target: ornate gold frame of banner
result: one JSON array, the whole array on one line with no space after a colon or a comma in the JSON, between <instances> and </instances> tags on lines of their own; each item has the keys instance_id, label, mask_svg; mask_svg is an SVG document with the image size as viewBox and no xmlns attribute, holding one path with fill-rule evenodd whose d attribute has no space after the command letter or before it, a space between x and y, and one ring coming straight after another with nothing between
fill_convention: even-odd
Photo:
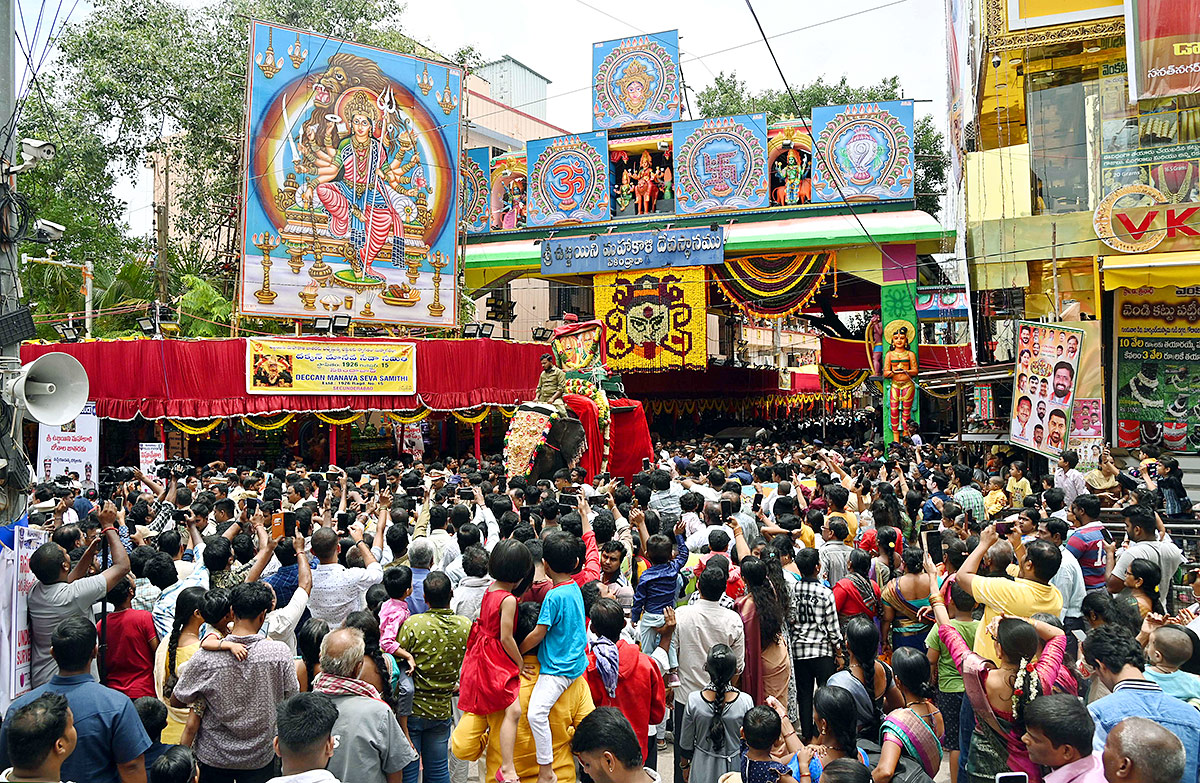
<instances>
[{"instance_id":1,"label":"ornate gold frame of banner","mask_svg":"<svg viewBox=\"0 0 1200 783\"><path fill-rule=\"evenodd\" d=\"M824 365L817 365L821 376L835 388L841 391L849 391L859 388L869 377L871 373L867 370L845 370L835 367L828 367Z\"/></svg>"},{"instance_id":2,"label":"ornate gold frame of banner","mask_svg":"<svg viewBox=\"0 0 1200 783\"><path fill-rule=\"evenodd\" d=\"M833 271L834 295L837 296L836 251L824 251L816 253L759 255L727 258L722 267L713 267L713 277L726 297L747 315L769 318L781 318L798 312L811 301L829 273Z\"/></svg>"}]
</instances>

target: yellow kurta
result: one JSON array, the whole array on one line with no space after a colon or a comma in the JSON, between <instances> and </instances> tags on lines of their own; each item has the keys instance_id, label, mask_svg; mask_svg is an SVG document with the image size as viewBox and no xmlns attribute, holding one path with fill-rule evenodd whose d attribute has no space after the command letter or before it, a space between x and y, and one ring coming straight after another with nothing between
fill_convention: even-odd
<instances>
[{"instance_id":1,"label":"yellow kurta","mask_svg":"<svg viewBox=\"0 0 1200 783\"><path fill-rule=\"evenodd\" d=\"M569 747L576 725L595 708L585 677L578 677L566 690L550 710L549 719L553 741L554 756L553 767L559 783L574 783L576 779L574 758ZM494 781L500 766L501 755L498 739L504 713L499 711L487 716L465 713L451 736L451 752L458 758L470 761L478 760L486 751L487 781ZM522 715L518 724L513 758L516 770L522 781L534 781L539 773L533 736L527 721L528 705L536 679L521 677L519 697ZM538 669L537 655L525 655L524 664Z\"/></svg>"}]
</instances>

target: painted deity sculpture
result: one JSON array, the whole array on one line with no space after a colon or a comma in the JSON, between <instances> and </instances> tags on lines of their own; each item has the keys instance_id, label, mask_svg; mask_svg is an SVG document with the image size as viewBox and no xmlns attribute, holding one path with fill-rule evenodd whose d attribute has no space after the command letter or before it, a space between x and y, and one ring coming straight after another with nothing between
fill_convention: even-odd
<instances>
[{"instance_id":1,"label":"painted deity sculpture","mask_svg":"<svg viewBox=\"0 0 1200 783\"><path fill-rule=\"evenodd\" d=\"M916 391L915 377L917 373L917 354L910 349L909 333L910 325L903 321L892 321L884 331L892 348L884 355L883 377L891 381L889 396L890 416L890 423L894 441L899 441L904 431L904 425L910 419Z\"/></svg>"},{"instance_id":2,"label":"painted deity sculpture","mask_svg":"<svg viewBox=\"0 0 1200 783\"><path fill-rule=\"evenodd\" d=\"M661 169L659 179L661 186L661 198L669 200L674 199L673 188L673 175L672 170L669 166Z\"/></svg>"},{"instance_id":3,"label":"painted deity sculpture","mask_svg":"<svg viewBox=\"0 0 1200 783\"><path fill-rule=\"evenodd\" d=\"M790 150L787 154L787 161L786 165L780 162L775 163L776 174L783 179L784 185L776 189L776 199L778 203L790 206L805 203L811 199L811 182L808 178L806 167L801 164L800 159L796 152Z\"/></svg>"},{"instance_id":4,"label":"painted deity sculpture","mask_svg":"<svg viewBox=\"0 0 1200 783\"><path fill-rule=\"evenodd\" d=\"M513 180L505 185L502 208L502 228L508 229L525 227L527 215L526 205L525 180L522 178Z\"/></svg>"},{"instance_id":5,"label":"painted deity sculpture","mask_svg":"<svg viewBox=\"0 0 1200 783\"><path fill-rule=\"evenodd\" d=\"M633 188L630 170L627 169L622 172L621 183L617 188L616 197L618 212L623 212L633 200Z\"/></svg>"},{"instance_id":6,"label":"painted deity sculpture","mask_svg":"<svg viewBox=\"0 0 1200 783\"><path fill-rule=\"evenodd\" d=\"M637 173L637 183L635 187L636 209L636 214L648 214L655 211L658 193L658 187L649 151L643 151L639 163L639 169Z\"/></svg>"}]
</instances>

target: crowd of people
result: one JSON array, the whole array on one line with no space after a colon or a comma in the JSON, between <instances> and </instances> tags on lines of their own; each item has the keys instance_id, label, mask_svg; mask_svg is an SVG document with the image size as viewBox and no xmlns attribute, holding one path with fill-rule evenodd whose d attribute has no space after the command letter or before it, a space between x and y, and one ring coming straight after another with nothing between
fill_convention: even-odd
<instances>
[{"instance_id":1,"label":"crowd of people","mask_svg":"<svg viewBox=\"0 0 1200 783\"><path fill-rule=\"evenodd\" d=\"M98 495L68 481L39 485L22 524L50 531L28 562L36 582L28 596L32 689L12 702L0 727L0 780L117 783L385 783L552 782L645 783L673 776L674 783L923 783L947 772L952 783L991 783L999 773L1023 773L1031 783L1192 783L1200 760L1200 619L1187 585L1200 596L1200 582L1171 531L1195 519L1175 459L1150 453L1122 468L1105 452L1097 469L1082 474L1071 451L1038 477L1021 461L935 446L807 442L727 444L705 440L656 444L656 458L628 480L573 468L536 481L504 475L502 460L386 461L320 470L295 462L273 471L214 463L100 486Z\"/></svg>"}]
</instances>

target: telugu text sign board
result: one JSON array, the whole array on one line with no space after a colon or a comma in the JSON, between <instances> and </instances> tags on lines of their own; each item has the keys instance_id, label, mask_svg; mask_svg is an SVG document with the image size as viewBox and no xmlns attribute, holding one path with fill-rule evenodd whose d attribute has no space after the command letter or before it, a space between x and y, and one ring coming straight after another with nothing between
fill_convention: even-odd
<instances>
[{"instance_id":1,"label":"telugu text sign board","mask_svg":"<svg viewBox=\"0 0 1200 783\"><path fill-rule=\"evenodd\" d=\"M363 395L414 395L417 389L416 345L412 343L376 342L355 340L351 342L326 342L302 340L246 339L247 392L253 394L313 395L318 394Z\"/></svg>"},{"instance_id":2,"label":"telugu text sign board","mask_svg":"<svg viewBox=\"0 0 1200 783\"><path fill-rule=\"evenodd\" d=\"M95 402L89 401L75 419L61 426L39 424L38 474L39 480L50 481L53 477L76 471L84 485L94 481L98 471L99 453L99 419L95 413Z\"/></svg>"},{"instance_id":3,"label":"telugu text sign board","mask_svg":"<svg viewBox=\"0 0 1200 783\"><path fill-rule=\"evenodd\" d=\"M716 265L724 262L724 234L721 227L714 231L705 227L696 229L673 229L622 234L581 236L542 240L541 246L541 275L581 274L674 267Z\"/></svg>"},{"instance_id":4,"label":"telugu text sign board","mask_svg":"<svg viewBox=\"0 0 1200 783\"><path fill-rule=\"evenodd\" d=\"M156 462L165 460L166 448L164 443L139 443L139 466L141 471L147 475L153 475Z\"/></svg>"},{"instance_id":5,"label":"telugu text sign board","mask_svg":"<svg viewBox=\"0 0 1200 783\"><path fill-rule=\"evenodd\" d=\"M1115 295L1116 347L1114 404L1117 421L1117 445L1126 449L1152 445L1176 451L1200 451L1200 286L1187 287L1118 289Z\"/></svg>"},{"instance_id":6,"label":"telugu text sign board","mask_svg":"<svg viewBox=\"0 0 1200 783\"><path fill-rule=\"evenodd\" d=\"M13 594L10 646L9 696L13 699L31 690L31 671L32 637L28 617L28 596L37 580L30 569L29 559L40 546L50 540L50 532L34 528L16 526L14 541L17 559L17 566L12 584Z\"/></svg>"},{"instance_id":7,"label":"telugu text sign board","mask_svg":"<svg viewBox=\"0 0 1200 783\"><path fill-rule=\"evenodd\" d=\"M1051 458L1057 458L1067 447L1079 371L1078 367L1084 334L1082 329L1054 324L1019 321L1018 326L1017 360L1014 370L1014 397L1009 439L1014 444Z\"/></svg>"}]
</instances>

